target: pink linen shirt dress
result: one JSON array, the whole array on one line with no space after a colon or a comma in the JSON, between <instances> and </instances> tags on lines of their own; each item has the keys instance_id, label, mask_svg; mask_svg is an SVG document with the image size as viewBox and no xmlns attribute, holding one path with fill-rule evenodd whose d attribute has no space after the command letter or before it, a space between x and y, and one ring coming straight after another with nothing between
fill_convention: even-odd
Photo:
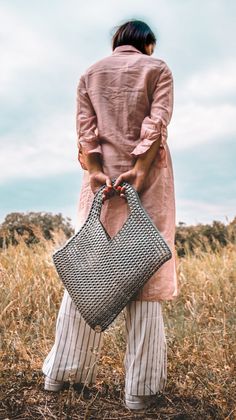
<instances>
[{"instance_id":1,"label":"pink linen shirt dress","mask_svg":"<svg viewBox=\"0 0 236 420\"><path fill-rule=\"evenodd\" d=\"M99 153L102 159L104 173L113 178L132 168L139 155L146 152L161 134L161 145L153 162L145 182L144 190L139 195L143 206L172 250L172 258L163 264L161 268L153 275L138 293L134 296L133 300L153 301L172 300L178 295L178 289L176 268L175 235L175 195L173 170L171 156L167 141L167 127L172 117L173 105L173 79L171 70L163 60L144 54L131 45L123 45L115 48L112 54L92 64L80 78L77 90L77 111L76 116L78 155L78 160L83 170L83 176L78 205L78 221L80 225L84 223L89 213L94 195L89 184L89 175L82 154ZM111 238L120 230L129 214L128 202L116 195L103 203L100 219Z\"/></svg>"}]
</instances>

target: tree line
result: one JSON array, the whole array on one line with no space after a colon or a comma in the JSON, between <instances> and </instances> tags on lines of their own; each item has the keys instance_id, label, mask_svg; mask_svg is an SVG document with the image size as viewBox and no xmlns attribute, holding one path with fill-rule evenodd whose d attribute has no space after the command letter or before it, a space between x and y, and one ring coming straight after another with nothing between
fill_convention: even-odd
<instances>
[{"instance_id":1,"label":"tree line","mask_svg":"<svg viewBox=\"0 0 236 420\"><path fill-rule=\"evenodd\" d=\"M75 232L69 217L64 217L61 213L57 214L53 214L49 212L30 212L24 213L18 212L14 212L7 215L4 221L0 225L0 248L7 248L10 244L17 246L22 239L26 245L30 246L43 240L41 239L54 241L54 234L59 231L63 233L65 240L69 239ZM206 252L210 250L215 251L221 247L225 247L228 243L236 244L236 216L232 221L227 224L219 221L214 221L210 224L187 225L182 221L176 226L175 241L177 255L182 258L187 254L196 254L198 250Z\"/></svg>"}]
</instances>

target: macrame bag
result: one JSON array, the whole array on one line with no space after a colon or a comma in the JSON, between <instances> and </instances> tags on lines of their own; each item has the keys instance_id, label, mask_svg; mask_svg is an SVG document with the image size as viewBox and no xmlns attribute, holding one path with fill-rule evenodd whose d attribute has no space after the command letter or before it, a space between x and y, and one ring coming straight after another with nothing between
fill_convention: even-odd
<instances>
[{"instance_id":1,"label":"macrame bag","mask_svg":"<svg viewBox=\"0 0 236 420\"><path fill-rule=\"evenodd\" d=\"M100 220L100 216L102 205L102 194L107 185L104 185L95 193L89 214L83 226L60 248L53 252L53 261L59 276L81 315L91 328L98 332L104 331L118 315L136 293L163 264L172 257L170 248L143 207L137 192L128 182L123 182L119 185L126 187L125 192L130 211L128 218L118 233L112 238L107 233ZM115 178L111 182L114 184Z\"/></svg>"}]
</instances>

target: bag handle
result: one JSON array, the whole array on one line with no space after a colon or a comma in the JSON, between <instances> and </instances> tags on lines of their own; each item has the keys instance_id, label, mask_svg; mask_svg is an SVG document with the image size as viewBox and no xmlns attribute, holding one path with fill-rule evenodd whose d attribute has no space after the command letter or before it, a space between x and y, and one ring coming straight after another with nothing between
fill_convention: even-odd
<instances>
[{"instance_id":1,"label":"bag handle","mask_svg":"<svg viewBox=\"0 0 236 420\"><path fill-rule=\"evenodd\" d=\"M125 187L125 193L130 210L131 213L137 212L140 207L141 203L138 193L132 185L125 181L123 181L120 185ZM108 185L104 184L98 190L95 194L89 215L89 219L94 218L99 218L100 216L101 211L103 203L102 202L102 194L104 190L107 186ZM111 182L113 186L117 178L112 178Z\"/></svg>"}]
</instances>

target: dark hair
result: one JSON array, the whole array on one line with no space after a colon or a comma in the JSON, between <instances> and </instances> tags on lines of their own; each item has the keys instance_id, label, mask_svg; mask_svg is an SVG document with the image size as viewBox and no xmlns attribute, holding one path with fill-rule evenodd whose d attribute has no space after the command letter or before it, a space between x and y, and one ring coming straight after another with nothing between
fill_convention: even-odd
<instances>
[{"instance_id":1,"label":"dark hair","mask_svg":"<svg viewBox=\"0 0 236 420\"><path fill-rule=\"evenodd\" d=\"M112 38L112 50L119 46L124 45L132 45L146 55L145 46L151 43L156 44L156 38L154 34L150 28L144 21L138 20L133 19L119 26Z\"/></svg>"}]
</instances>

